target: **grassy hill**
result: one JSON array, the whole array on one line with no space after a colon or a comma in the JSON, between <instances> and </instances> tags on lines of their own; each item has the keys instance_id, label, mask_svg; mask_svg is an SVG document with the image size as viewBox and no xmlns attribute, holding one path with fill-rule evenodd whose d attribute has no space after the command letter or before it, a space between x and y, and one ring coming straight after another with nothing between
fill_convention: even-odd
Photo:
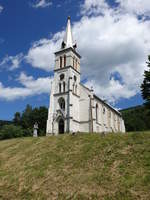
<instances>
[{"instance_id":1,"label":"grassy hill","mask_svg":"<svg viewBox=\"0 0 150 200\"><path fill-rule=\"evenodd\" d=\"M150 197L150 132L145 132L145 133L113 134L108 134L107 136L103 136L96 134L86 134L73 136L65 135L56 137L24 138L0 141L0 199L11 199L26 200L34 199L38 200L53 199L73 199L77 200L92 199L117 200L138 199L148 200Z\"/></svg>"}]
</instances>

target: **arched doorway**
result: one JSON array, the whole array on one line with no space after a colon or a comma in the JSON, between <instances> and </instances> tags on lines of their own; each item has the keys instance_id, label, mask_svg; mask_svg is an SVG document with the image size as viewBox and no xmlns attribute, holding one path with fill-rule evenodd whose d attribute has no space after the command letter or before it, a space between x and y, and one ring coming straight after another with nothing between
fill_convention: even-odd
<instances>
[{"instance_id":1,"label":"arched doorway","mask_svg":"<svg viewBox=\"0 0 150 200\"><path fill-rule=\"evenodd\" d=\"M63 134L64 132L64 120L62 119L60 119L58 123L59 133L59 134Z\"/></svg>"}]
</instances>

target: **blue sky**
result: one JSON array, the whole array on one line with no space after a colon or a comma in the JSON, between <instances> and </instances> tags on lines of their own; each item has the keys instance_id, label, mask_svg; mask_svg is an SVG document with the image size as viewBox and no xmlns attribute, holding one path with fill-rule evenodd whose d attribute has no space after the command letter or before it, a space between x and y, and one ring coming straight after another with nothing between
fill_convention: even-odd
<instances>
[{"instance_id":1,"label":"blue sky","mask_svg":"<svg viewBox=\"0 0 150 200\"><path fill-rule=\"evenodd\" d=\"M142 80L142 75L145 67L145 63L149 48L150 41L149 37L150 25L148 18L150 13L148 8L149 2L144 0L142 4L135 4L133 0L131 4L127 4L127 1L117 0L112 1L98 0L39 0L0 0L0 87L0 119L7 120L11 120L15 112L24 110L27 103L34 107L43 105L48 107L49 103L50 81L52 80L54 63L53 52L59 49L66 25L67 15L71 16L73 35L78 45L78 50L82 56L81 65L82 79L88 87L94 86L95 93L101 97L106 99L116 107L121 108L125 108L137 105L142 104L142 99L140 93L139 86Z\"/></svg>"}]
</instances>

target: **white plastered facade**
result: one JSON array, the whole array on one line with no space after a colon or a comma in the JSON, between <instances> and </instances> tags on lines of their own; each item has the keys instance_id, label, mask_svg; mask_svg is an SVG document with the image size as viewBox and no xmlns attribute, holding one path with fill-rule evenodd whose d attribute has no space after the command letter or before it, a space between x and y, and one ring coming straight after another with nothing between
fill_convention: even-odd
<instances>
[{"instance_id":1,"label":"white plastered facade","mask_svg":"<svg viewBox=\"0 0 150 200\"><path fill-rule=\"evenodd\" d=\"M63 39L61 50L55 53L55 60L54 77L53 81L51 85L50 104L49 108L47 124L47 135L57 135L61 133L84 132L90 133L95 132L99 133L104 132L125 132L124 122L120 113L104 101L102 100L94 94L93 90L86 87L80 83L80 55L76 51L76 45L73 45L71 29L70 19L69 17L66 31L68 32L66 34L68 38Z\"/></svg>"}]
</instances>

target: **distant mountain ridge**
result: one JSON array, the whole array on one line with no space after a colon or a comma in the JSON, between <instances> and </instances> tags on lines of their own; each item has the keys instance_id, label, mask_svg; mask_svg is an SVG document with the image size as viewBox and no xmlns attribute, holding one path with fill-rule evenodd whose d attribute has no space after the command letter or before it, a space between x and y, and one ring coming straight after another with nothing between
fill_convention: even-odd
<instances>
[{"instance_id":1,"label":"distant mountain ridge","mask_svg":"<svg viewBox=\"0 0 150 200\"><path fill-rule=\"evenodd\" d=\"M141 105L138 105L136 106L130 107L123 109L119 110L119 112L130 110L133 110L137 108L141 108L145 106Z\"/></svg>"},{"instance_id":2,"label":"distant mountain ridge","mask_svg":"<svg viewBox=\"0 0 150 200\"><path fill-rule=\"evenodd\" d=\"M0 120L0 128L4 125L12 124L13 122L12 121L4 120Z\"/></svg>"}]
</instances>

